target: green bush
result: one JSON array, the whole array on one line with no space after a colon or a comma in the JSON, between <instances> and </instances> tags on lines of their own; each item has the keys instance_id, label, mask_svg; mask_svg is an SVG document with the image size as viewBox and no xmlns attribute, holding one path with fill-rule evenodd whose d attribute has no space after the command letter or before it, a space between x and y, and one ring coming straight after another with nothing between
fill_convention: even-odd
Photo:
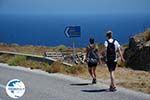
<instances>
[{"instance_id":1,"label":"green bush","mask_svg":"<svg viewBox=\"0 0 150 100\"><path fill-rule=\"evenodd\" d=\"M47 63L43 62L41 62L41 67L43 68L41 68L43 71L47 71L51 66Z\"/></svg>"},{"instance_id":2,"label":"green bush","mask_svg":"<svg viewBox=\"0 0 150 100\"><path fill-rule=\"evenodd\" d=\"M0 62L3 63L7 63L10 58L11 60L11 56L7 54L3 54L1 55L0 56Z\"/></svg>"},{"instance_id":3,"label":"green bush","mask_svg":"<svg viewBox=\"0 0 150 100\"><path fill-rule=\"evenodd\" d=\"M28 60L22 63L23 65L22 66L26 67L30 67L32 69L40 69L44 71L46 71L46 70L50 65L48 63L35 61L31 60Z\"/></svg>"},{"instance_id":4,"label":"green bush","mask_svg":"<svg viewBox=\"0 0 150 100\"><path fill-rule=\"evenodd\" d=\"M12 57L12 59L9 59L8 62L9 65L17 66L18 65L22 65L22 63L26 61L26 57L25 56L21 56L15 55L17 56Z\"/></svg>"}]
</instances>

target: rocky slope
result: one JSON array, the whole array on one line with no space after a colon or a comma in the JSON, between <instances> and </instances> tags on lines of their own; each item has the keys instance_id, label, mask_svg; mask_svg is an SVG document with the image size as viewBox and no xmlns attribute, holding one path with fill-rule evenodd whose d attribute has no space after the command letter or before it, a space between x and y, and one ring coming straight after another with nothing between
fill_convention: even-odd
<instances>
[{"instance_id":1,"label":"rocky slope","mask_svg":"<svg viewBox=\"0 0 150 100\"><path fill-rule=\"evenodd\" d=\"M124 56L126 60L127 64L127 66L131 67L131 68L139 70L143 70L150 71L150 29L149 29L143 33L138 34L134 36L130 37L129 42L129 47L125 49Z\"/></svg>"}]
</instances>

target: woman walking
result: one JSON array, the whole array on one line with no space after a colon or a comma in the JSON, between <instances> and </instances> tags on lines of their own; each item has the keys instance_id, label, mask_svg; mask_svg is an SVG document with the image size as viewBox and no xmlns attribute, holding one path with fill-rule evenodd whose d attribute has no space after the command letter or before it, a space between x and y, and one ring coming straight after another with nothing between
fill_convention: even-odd
<instances>
[{"instance_id":1,"label":"woman walking","mask_svg":"<svg viewBox=\"0 0 150 100\"><path fill-rule=\"evenodd\" d=\"M91 75L92 79L92 84L96 84L97 80L96 82L96 69L97 65L100 61L98 53L98 48L96 48L95 40L92 38L89 39L89 44L86 49L86 62L87 60L89 74Z\"/></svg>"}]
</instances>

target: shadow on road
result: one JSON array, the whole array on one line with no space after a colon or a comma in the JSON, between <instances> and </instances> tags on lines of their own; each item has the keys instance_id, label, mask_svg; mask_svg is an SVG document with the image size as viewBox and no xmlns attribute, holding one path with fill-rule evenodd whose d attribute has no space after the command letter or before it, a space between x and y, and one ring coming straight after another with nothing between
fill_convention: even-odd
<instances>
[{"instance_id":1,"label":"shadow on road","mask_svg":"<svg viewBox=\"0 0 150 100\"><path fill-rule=\"evenodd\" d=\"M101 89L99 90L80 90L83 92L93 93L102 92L110 92L109 89Z\"/></svg>"},{"instance_id":2,"label":"shadow on road","mask_svg":"<svg viewBox=\"0 0 150 100\"><path fill-rule=\"evenodd\" d=\"M94 85L91 83L76 83L74 84L69 84L72 86L83 86L90 85Z\"/></svg>"}]
</instances>

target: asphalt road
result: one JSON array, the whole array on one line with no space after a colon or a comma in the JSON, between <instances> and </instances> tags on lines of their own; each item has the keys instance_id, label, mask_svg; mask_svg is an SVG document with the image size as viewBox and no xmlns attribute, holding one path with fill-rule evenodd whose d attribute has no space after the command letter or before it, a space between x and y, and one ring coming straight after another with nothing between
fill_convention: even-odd
<instances>
[{"instance_id":1,"label":"asphalt road","mask_svg":"<svg viewBox=\"0 0 150 100\"><path fill-rule=\"evenodd\" d=\"M12 79L17 79L22 80L26 87L26 91L23 97L19 98L19 100L150 100L150 95L138 92L136 92L122 88L118 88L118 91L116 92L111 92L107 91L108 87L106 85L99 83L95 85L88 84L90 83L90 80L83 80L79 78L68 76L60 74L49 74L45 72L36 70L32 70L19 67L11 67L5 64L0 64L0 100L14 100L7 96L7 95L5 91L5 87L8 81Z\"/></svg>"}]
</instances>

